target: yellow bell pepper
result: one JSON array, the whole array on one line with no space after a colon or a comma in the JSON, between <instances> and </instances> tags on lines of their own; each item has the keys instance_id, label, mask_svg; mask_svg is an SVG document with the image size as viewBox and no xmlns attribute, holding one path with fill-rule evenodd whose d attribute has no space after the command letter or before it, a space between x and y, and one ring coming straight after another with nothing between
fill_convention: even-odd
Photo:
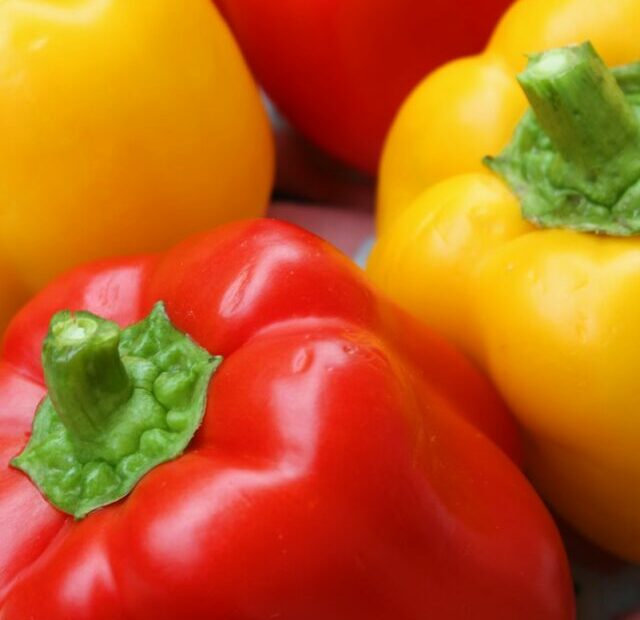
<instances>
[{"instance_id":1,"label":"yellow bell pepper","mask_svg":"<svg viewBox=\"0 0 640 620\"><path fill-rule=\"evenodd\" d=\"M573 23L572 37L588 35L602 44L605 55L617 62L640 57L640 3L611 0L606 4L593 1L548 2L523 0L509 13L496 32L491 46L501 44L503 73L494 90L478 71L489 71L486 58L468 60L465 71L446 67L420 87L434 103L436 90L455 73L463 79L473 74L485 94L470 93L469 119L463 113L460 84L447 116L447 93L441 91L440 117L421 116L415 92L396 121L408 145L410 119L439 130L437 144L418 132L414 152L425 146L422 193L417 186L418 163L412 162L406 178L381 199L390 201L380 221L380 236L367 268L374 282L409 311L449 337L490 374L521 423L526 435L528 472L541 493L561 515L592 540L624 558L640 562L640 391L637 386L640 358L640 237L640 176L640 64L617 71L617 82L587 44L533 57L520 82L528 98L513 93L517 65L505 51L520 39L533 51L559 39ZM503 179L482 168L482 155L502 150L524 105L520 99L530 101L536 114L527 113L510 144L498 158L485 160ZM443 160L433 167L429 164L440 145L444 148ZM397 148L397 136L391 135L388 148ZM602 8L598 22L595 6Z\"/></svg>"},{"instance_id":2,"label":"yellow bell pepper","mask_svg":"<svg viewBox=\"0 0 640 620\"><path fill-rule=\"evenodd\" d=\"M387 137L379 172L377 220L378 230L382 231L429 186L457 174L483 171L482 157L500 152L509 141L516 125L526 110L527 103L514 77L526 65L526 54L590 40L608 65L613 66L632 62L640 57L640 2L636 0L518 0L501 19L484 54L452 61L428 76L414 89L401 108Z\"/></svg>"},{"instance_id":3,"label":"yellow bell pepper","mask_svg":"<svg viewBox=\"0 0 640 620\"><path fill-rule=\"evenodd\" d=\"M1 0L0 9L0 260L12 274L12 285L0 274L0 333L9 306L16 304L21 290L32 291L54 275L80 261L115 254L160 250L186 234L230 220L261 215L266 208L274 174L273 136L257 88L227 27L210 0Z\"/></svg>"}]
</instances>

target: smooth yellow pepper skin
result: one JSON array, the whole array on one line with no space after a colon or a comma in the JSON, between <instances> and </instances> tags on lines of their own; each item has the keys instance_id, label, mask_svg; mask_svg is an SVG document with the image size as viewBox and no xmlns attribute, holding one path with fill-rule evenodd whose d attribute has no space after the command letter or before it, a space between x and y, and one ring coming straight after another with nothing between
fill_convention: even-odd
<instances>
[{"instance_id":1,"label":"smooth yellow pepper skin","mask_svg":"<svg viewBox=\"0 0 640 620\"><path fill-rule=\"evenodd\" d=\"M502 17L484 54L448 63L422 81L403 104L388 135L382 157L379 174L377 225L381 232L429 186L452 175L483 171L482 157L503 151L528 104L515 80L516 73L525 67L527 54L587 40L591 40L608 65L619 65L640 59L640 2L636 0L520 0Z\"/></svg>"},{"instance_id":2,"label":"smooth yellow pepper skin","mask_svg":"<svg viewBox=\"0 0 640 620\"><path fill-rule=\"evenodd\" d=\"M274 174L273 138L258 90L227 27L210 0L2 0L0 8L0 259L26 291L35 289L56 274L81 261L104 256L157 250L192 232L238 218L259 216L266 208ZM15 296L0 275L0 296L3 305ZM0 332L4 316L0 311Z\"/></svg>"},{"instance_id":3,"label":"smooth yellow pepper skin","mask_svg":"<svg viewBox=\"0 0 640 620\"><path fill-rule=\"evenodd\" d=\"M638 374L640 363L640 240L582 234L566 230L538 230L521 218L520 205L502 181L489 174L477 173L452 177L425 191L382 235L373 252L367 271L376 284L404 307L459 345L491 376L526 431L528 446L528 471L534 483L557 511L588 537L619 556L640 562L640 428Z\"/></svg>"}]
</instances>

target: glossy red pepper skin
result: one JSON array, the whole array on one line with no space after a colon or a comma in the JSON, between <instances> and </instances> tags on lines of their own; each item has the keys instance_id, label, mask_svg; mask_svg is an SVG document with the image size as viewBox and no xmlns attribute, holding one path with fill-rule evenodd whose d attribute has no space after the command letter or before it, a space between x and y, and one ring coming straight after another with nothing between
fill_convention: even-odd
<instances>
[{"instance_id":1,"label":"glossy red pepper skin","mask_svg":"<svg viewBox=\"0 0 640 620\"><path fill-rule=\"evenodd\" d=\"M164 255L109 261L82 267L53 283L19 313L6 334L0 372L0 619L5 620L269 620L387 620L530 619L569 620L574 614L571 580L561 542L553 522L513 461L519 451L515 429L490 384L444 341L414 325L374 293L351 264L321 240L288 224L260 220L231 225L186 241ZM172 321L210 351L226 357L211 383L205 421L185 455L148 473L126 499L75 522L50 506L23 473L6 466L26 441L35 407L44 393L39 349L52 313L62 308L86 309L126 325L141 319L158 299L164 301Z\"/></svg>"}]
</instances>

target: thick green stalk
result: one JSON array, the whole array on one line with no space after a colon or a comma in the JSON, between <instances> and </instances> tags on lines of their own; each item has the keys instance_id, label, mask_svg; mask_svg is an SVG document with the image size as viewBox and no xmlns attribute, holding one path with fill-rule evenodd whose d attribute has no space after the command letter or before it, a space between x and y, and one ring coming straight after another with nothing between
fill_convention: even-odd
<instances>
[{"instance_id":1,"label":"thick green stalk","mask_svg":"<svg viewBox=\"0 0 640 620\"><path fill-rule=\"evenodd\" d=\"M558 49L532 57L528 67L518 78L540 125L564 160L573 166L584 182L593 184L594 200L606 205L614 203L629 185L637 180L640 169L640 123L636 114L613 76L589 42L579 46Z\"/></svg>"},{"instance_id":2,"label":"thick green stalk","mask_svg":"<svg viewBox=\"0 0 640 620\"><path fill-rule=\"evenodd\" d=\"M521 200L524 217L539 225L547 227L566 227L584 231L623 235L640 233L640 108L637 95L640 78L640 63L615 70L608 69L589 42L580 45L556 49L530 57L528 68L517 77L532 107L517 128L512 142L498 158L486 158L485 163L504 178Z\"/></svg>"},{"instance_id":3,"label":"thick green stalk","mask_svg":"<svg viewBox=\"0 0 640 620\"><path fill-rule=\"evenodd\" d=\"M95 439L108 428L111 417L131 396L133 386L121 359L119 351L120 329L116 324L83 312L75 313L63 312L56 315L52 321L49 334L44 343L42 358L46 384L53 404L62 422L75 438L88 441Z\"/></svg>"}]
</instances>

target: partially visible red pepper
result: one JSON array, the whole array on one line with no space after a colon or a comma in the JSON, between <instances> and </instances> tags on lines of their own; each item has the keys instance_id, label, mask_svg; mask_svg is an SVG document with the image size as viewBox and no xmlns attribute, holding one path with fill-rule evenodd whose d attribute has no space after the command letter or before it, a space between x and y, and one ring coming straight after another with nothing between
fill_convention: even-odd
<instances>
[{"instance_id":1,"label":"partially visible red pepper","mask_svg":"<svg viewBox=\"0 0 640 620\"><path fill-rule=\"evenodd\" d=\"M269 620L376 620L473 619L570 620L574 614L571 580L558 533L538 498L506 453L517 459L517 433L492 387L460 354L376 296L351 264L318 238L286 224L263 220L228 226L186 241L164 255L109 261L81 267L48 287L15 318L6 336L0 369L0 617L4 620ZM184 455L149 471L126 498L76 522L51 506L28 477L7 463L24 448L38 402L45 393L39 352L52 315L60 309L86 310L126 326L139 321L161 299L173 323L208 351L225 358L211 381L204 422ZM62 393L49 365L54 357L66 380L83 369L56 358L58 341L74 344L94 329L90 315L57 315L48 340L45 358L53 402L70 413L69 397L96 397L90 384ZM69 431L75 446L86 445ZM172 368L171 353L163 363Z\"/></svg>"},{"instance_id":2,"label":"partially visible red pepper","mask_svg":"<svg viewBox=\"0 0 640 620\"><path fill-rule=\"evenodd\" d=\"M452 58L480 52L501 14L513 0L215 0L234 32L255 75L282 112L304 135L336 157L372 174L376 173L384 139L398 109L413 87L428 73Z\"/></svg>"}]
</instances>

